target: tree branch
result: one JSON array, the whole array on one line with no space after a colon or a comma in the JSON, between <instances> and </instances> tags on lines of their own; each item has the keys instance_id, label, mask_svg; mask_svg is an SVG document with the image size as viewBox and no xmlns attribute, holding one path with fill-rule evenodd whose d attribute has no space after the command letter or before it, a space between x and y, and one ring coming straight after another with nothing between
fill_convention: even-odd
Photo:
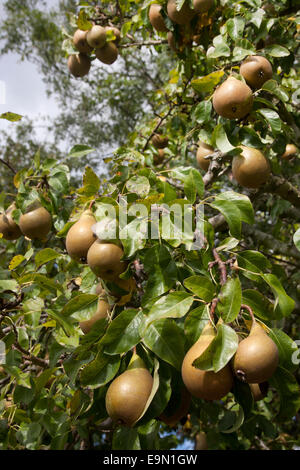
<instances>
[{"instance_id":1,"label":"tree branch","mask_svg":"<svg viewBox=\"0 0 300 470\"><path fill-rule=\"evenodd\" d=\"M6 166L15 174L18 172L6 161L0 158L0 162L4 164Z\"/></svg>"}]
</instances>

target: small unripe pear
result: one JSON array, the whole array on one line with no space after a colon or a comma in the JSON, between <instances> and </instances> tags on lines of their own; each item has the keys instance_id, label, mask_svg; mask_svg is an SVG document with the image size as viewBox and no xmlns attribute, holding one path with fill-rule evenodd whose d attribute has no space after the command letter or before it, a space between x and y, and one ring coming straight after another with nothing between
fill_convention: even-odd
<instances>
[{"instance_id":1,"label":"small unripe pear","mask_svg":"<svg viewBox=\"0 0 300 470\"><path fill-rule=\"evenodd\" d=\"M106 398L106 407L108 414L112 420L129 427L132 427L138 421L144 410L151 393L153 385L153 379L142 360L135 353L130 362L127 370L115 379L110 385L107 391Z\"/></svg>"}]
</instances>

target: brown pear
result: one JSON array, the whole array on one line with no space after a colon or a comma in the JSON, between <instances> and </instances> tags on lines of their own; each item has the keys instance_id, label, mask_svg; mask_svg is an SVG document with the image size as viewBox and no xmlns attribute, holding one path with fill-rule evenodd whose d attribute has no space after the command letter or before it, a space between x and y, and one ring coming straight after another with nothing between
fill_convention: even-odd
<instances>
[{"instance_id":1,"label":"brown pear","mask_svg":"<svg viewBox=\"0 0 300 470\"><path fill-rule=\"evenodd\" d=\"M91 30L88 31L86 38L88 44L92 49L97 48L101 48L105 45L106 41L106 29L103 27L98 25L94 25Z\"/></svg>"},{"instance_id":2,"label":"brown pear","mask_svg":"<svg viewBox=\"0 0 300 470\"><path fill-rule=\"evenodd\" d=\"M168 30L166 26L163 18L161 14L161 10L162 6L157 4L153 4L150 6L149 13L149 20L154 29L155 29L159 32L167 32Z\"/></svg>"},{"instance_id":3,"label":"brown pear","mask_svg":"<svg viewBox=\"0 0 300 470\"><path fill-rule=\"evenodd\" d=\"M69 56L68 61L68 67L71 74L76 78L83 77L89 73L91 65L91 61L89 57L86 55L82 53L75 55L74 54Z\"/></svg>"},{"instance_id":4,"label":"brown pear","mask_svg":"<svg viewBox=\"0 0 300 470\"><path fill-rule=\"evenodd\" d=\"M189 4L189 0L186 0L182 7L179 11L177 10L176 1L177 0L168 0L167 7L167 12L170 19L175 23L181 25L187 25L192 19L195 16L196 12L190 8Z\"/></svg>"},{"instance_id":5,"label":"brown pear","mask_svg":"<svg viewBox=\"0 0 300 470\"><path fill-rule=\"evenodd\" d=\"M15 205L14 204L9 207L5 213L0 215L0 233L2 233L4 239L11 241L16 240L22 235L22 233L19 227L15 222L12 217L11 213L16 209Z\"/></svg>"},{"instance_id":6,"label":"brown pear","mask_svg":"<svg viewBox=\"0 0 300 470\"><path fill-rule=\"evenodd\" d=\"M165 156L165 152L164 149L157 149L157 153L154 154L153 159L153 163L156 164L161 164L164 160Z\"/></svg>"},{"instance_id":7,"label":"brown pear","mask_svg":"<svg viewBox=\"0 0 300 470\"><path fill-rule=\"evenodd\" d=\"M91 209L83 212L78 221L72 226L68 232L66 239L66 248L68 253L71 258L79 262L85 263L86 261L88 251L91 246L97 239L96 235L92 232L92 226L96 224L96 220Z\"/></svg>"},{"instance_id":8,"label":"brown pear","mask_svg":"<svg viewBox=\"0 0 300 470\"><path fill-rule=\"evenodd\" d=\"M105 28L106 32L113 31L114 35L116 39L113 40L114 43L119 44L119 43L121 39L121 33L119 29L117 27L113 26L106 26Z\"/></svg>"},{"instance_id":9,"label":"brown pear","mask_svg":"<svg viewBox=\"0 0 300 470\"><path fill-rule=\"evenodd\" d=\"M129 427L132 427L140 418L144 410L151 393L153 385L153 378L140 357L134 354L130 362L127 370L115 379L113 381L108 388L106 396L106 407L108 415L110 416L112 420Z\"/></svg>"},{"instance_id":10,"label":"brown pear","mask_svg":"<svg viewBox=\"0 0 300 470\"><path fill-rule=\"evenodd\" d=\"M199 144L196 157L199 167L205 171L207 171L209 167L210 163L210 159L206 158L205 157L214 153L214 148L211 146L200 141Z\"/></svg>"},{"instance_id":11,"label":"brown pear","mask_svg":"<svg viewBox=\"0 0 300 470\"><path fill-rule=\"evenodd\" d=\"M110 305L105 300L101 299L99 299L96 313L93 316L93 317L88 320L80 322L80 327L83 333L85 334L89 333L95 323L101 319L107 318L107 317L110 312Z\"/></svg>"},{"instance_id":12,"label":"brown pear","mask_svg":"<svg viewBox=\"0 0 300 470\"><path fill-rule=\"evenodd\" d=\"M269 163L265 156L257 149L249 147L241 146L243 152L233 158L232 167L232 172L234 177L239 184L244 187L251 188L258 188L267 181L270 175L271 171Z\"/></svg>"},{"instance_id":13,"label":"brown pear","mask_svg":"<svg viewBox=\"0 0 300 470\"><path fill-rule=\"evenodd\" d=\"M296 155L299 151L299 149L293 144L287 144L286 147L285 151L281 158L285 160L289 160L296 156Z\"/></svg>"},{"instance_id":14,"label":"brown pear","mask_svg":"<svg viewBox=\"0 0 300 470\"><path fill-rule=\"evenodd\" d=\"M193 0L193 5L194 9L196 12L201 14L207 12L214 4L214 0Z\"/></svg>"},{"instance_id":15,"label":"brown pear","mask_svg":"<svg viewBox=\"0 0 300 470\"><path fill-rule=\"evenodd\" d=\"M104 47L97 49L96 49L95 53L98 60L99 60L103 63L109 65L113 64L117 59L118 57L118 49L116 45L113 41L111 41L106 43Z\"/></svg>"},{"instance_id":16,"label":"brown pear","mask_svg":"<svg viewBox=\"0 0 300 470\"><path fill-rule=\"evenodd\" d=\"M168 137L166 136L161 135L157 133L156 132L152 138L152 145L158 149L163 149L167 147L168 145Z\"/></svg>"},{"instance_id":17,"label":"brown pear","mask_svg":"<svg viewBox=\"0 0 300 470\"><path fill-rule=\"evenodd\" d=\"M108 243L98 240L93 243L88 252L87 257L88 264L90 268L96 275L104 280L111 281L115 281L119 276L119 275L125 271L127 266L126 262L120 261L124 254L123 250L119 246L112 243Z\"/></svg>"},{"instance_id":18,"label":"brown pear","mask_svg":"<svg viewBox=\"0 0 300 470\"><path fill-rule=\"evenodd\" d=\"M215 91L213 95L213 106L216 112L221 116L230 119L241 119L251 112L253 104L253 96L252 91L249 86L234 77L229 77L226 81L221 84Z\"/></svg>"},{"instance_id":19,"label":"brown pear","mask_svg":"<svg viewBox=\"0 0 300 470\"><path fill-rule=\"evenodd\" d=\"M206 450L208 449L208 445L207 440L206 433L202 432L200 432L196 435L195 440L195 450Z\"/></svg>"},{"instance_id":20,"label":"brown pear","mask_svg":"<svg viewBox=\"0 0 300 470\"><path fill-rule=\"evenodd\" d=\"M249 384L254 401L258 401L262 400L266 396L268 392L269 386L268 382L262 382L264 383L254 384Z\"/></svg>"},{"instance_id":21,"label":"brown pear","mask_svg":"<svg viewBox=\"0 0 300 470\"><path fill-rule=\"evenodd\" d=\"M233 360L233 366L235 374L241 381L248 383L255 384L265 382L272 376L278 366L279 358L278 348L274 342L260 325L254 320L248 337L240 342Z\"/></svg>"},{"instance_id":22,"label":"brown pear","mask_svg":"<svg viewBox=\"0 0 300 470\"><path fill-rule=\"evenodd\" d=\"M244 78L249 86L255 89L261 88L264 83L268 80L272 78L273 73L271 64L265 57L259 56L250 56L245 59L241 65L240 69L240 73Z\"/></svg>"},{"instance_id":23,"label":"brown pear","mask_svg":"<svg viewBox=\"0 0 300 470\"><path fill-rule=\"evenodd\" d=\"M44 207L39 204L33 204L27 209L26 213L21 216L19 221L19 225L22 232L27 238L32 239L45 239L51 229L52 225L52 218L50 214Z\"/></svg>"},{"instance_id":24,"label":"brown pear","mask_svg":"<svg viewBox=\"0 0 300 470\"><path fill-rule=\"evenodd\" d=\"M91 48L87 41L87 37L88 31L83 31L79 29L74 33L73 40L73 42L76 49L81 53L86 54L90 54L92 51L92 46Z\"/></svg>"},{"instance_id":25,"label":"brown pear","mask_svg":"<svg viewBox=\"0 0 300 470\"><path fill-rule=\"evenodd\" d=\"M198 340L190 349L187 353L182 364L182 370L181 368L183 382L188 390L194 397L210 401L220 399L229 393L233 385L233 376L229 365L227 365L217 373L210 371L200 370L192 365L195 359L196 359L204 352L214 339L216 335L215 329L210 321L204 328Z\"/></svg>"},{"instance_id":26,"label":"brown pear","mask_svg":"<svg viewBox=\"0 0 300 470\"><path fill-rule=\"evenodd\" d=\"M164 411L158 418L170 427L174 427L178 424L180 420L186 416L189 410L191 402L191 396L187 389L183 386L179 395L178 393L174 394L173 391L170 401L168 405Z\"/></svg>"}]
</instances>

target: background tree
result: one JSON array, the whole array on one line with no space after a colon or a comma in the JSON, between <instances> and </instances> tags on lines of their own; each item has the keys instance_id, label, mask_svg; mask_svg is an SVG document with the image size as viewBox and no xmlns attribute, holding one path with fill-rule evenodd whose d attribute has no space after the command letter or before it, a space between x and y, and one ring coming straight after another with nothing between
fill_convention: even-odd
<instances>
[{"instance_id":1,"label":"background tree","mask_svg":"<svg viewBox=\"0 0 300 470\"><path fill-rule=\"evenodd\" d=\"M296 341L299 328L298 310L299 260L299 197L297 148L300 144L297 89L299 82L296 6L281 0L274 5L257 0L213 2L208 12L194 13L199 2L160 2L162 19L168 32L154 32L148 17L151 1L133 3L125 1L93 3L76 11L73 2L60 5L69 9L66 39L54 12L49 16L34 9L36 2L26 2L14 47L9 2L3 31L8 35L7 48L17 48L36 61L48 77L50 90L58 94L69 113L62 113L63 130L71 126L83 146L73 148L67 161L76 174L89 156L81 187L77 186L64 159L56 160L47 147L33 156L29 166L13 176L16 197L1 195L3 209L16 199L11 215L25 235L12 242L3 240L0 277L1 301L1 338L6 347L6 363L1 370L1 445L3 449L156 449L173 448L186 437L195 441L196 449L290 449L299 443L299 373ZM132 212L126 228L133 229L128 239L121 230L106 243L94 242L90 220L100 222L96 235L101 239L112 221L106 211L109 203L120 216L125 196L132 211L136 202L161 212L174 203L181 207L188 206L194 221L197 205L205 206L203 234L195 224L183 239L163 233L165 214L157 220L158 239L142 238L142 229L154 227L150 219ZM107 66L104 80L99 82L97 63L94 59L88 79L69 80L66 55L77 53L70 40L76 28L89 31L95 23L121 29L120 55L121 73ZM248 337L251 326L258 328L260 341L275 356L269 365L270 354L260 355L267 363L267 391L250 388L250 374L260 372L261 361L241 361L239 341ZM256 87L239 66L248 56L264 56L272 68L272 77ZM98 178L98 166L93 164L91 149L111 141L122 144L110 162L110 178ZM142 386L140 392L129 397L138 416L124 416L122 400L115 402L114 389L122 379ZM227 388L216 393L217 386L201 389L192 377L220 377L220 373L227 376L217 383ZM197 169L196 155L200 140L206 144L208 167ZM25 224L28 214L44 224L33 238ZM35 49L26 47L27 31L41 33ZM188 23L181 26L170 20L184 10ZM103 250L108 250L114 261L103 266ZM41 47L43 37L49 46L49 60L45 68L46 47ZM240 171L245 158L250 158L250 170ZM257 161L262 161L261 180L251 177L258 174ZM295 146L290 159L286 157L287 143ZM109 109L109 120L106 114L97 122L102 107ZM238 85L240 91L231 104L229 98ZM176 232L178 220L171 215L171 226ZM147 61L145 47L154 52ZM77 235L79 225L88 236ZM194 241L201 242L201 250L195 250ZM145 379L134 382L136 373ZM97 129L106 135L101 141ZM183 388L183 379L192 396ZM108 43L116 39L108 33ZM53 223L49 231L49 213Z\"/></svg>"}]
</instances>

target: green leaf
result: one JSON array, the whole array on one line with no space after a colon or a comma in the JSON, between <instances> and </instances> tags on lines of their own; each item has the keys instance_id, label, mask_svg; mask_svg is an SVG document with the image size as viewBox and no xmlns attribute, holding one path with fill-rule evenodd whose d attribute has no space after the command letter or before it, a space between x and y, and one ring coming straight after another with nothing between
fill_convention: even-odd
<instances>
[{"instance_id":1,"label":"green leaf","mask_svg":"<svg viewBox=\"0 0 300 470\"><path fill-rule=\"evenodd\" d=\"M244 414L243 409L240 405L237 412L226 410L225 409L224 416L220 421L218 428L219 432L221 432L227 434L235 432L241 427L244 421Z\"/></svg>"},{"instance_id":2,"label":"green leaf","mask_svg":"<svg viewBox=\"0 0 300 470\"><path fill-rule=\"evenodd\" d=\"M9 121L11 122L15 122L20 121L23 117L24 116L20 115L10 112L7 112L0 115L0 119L4 119Z\"/></svg>"},{"instance_id":3,"label":"green leaf","mask_svg":"<svg viewBox=\"0 0 300 470\"><path fill-rule=\"evenodd\" d=\"M222 320L226 323L230 323L234 321L237 317L239 313L241 306L242 293L240 281L238 277L227 280L226 284L222 286L219 296L218 311L220 312Z\"/></svg>"},{"instance_id":4,"label":"green leaf","mask_svg":"<svg viewBox=\"0 0 300 470\"><path fill-rule=\"evenodd\" d=\"M228 139L224 126L222 124L218 124L214 129L212 137L212 139L216 144L217 148L223 153L226 153L232 151L235 147L231 145L231 144Z\"/></svg>"},{"instance_id":5,"label":"green leaf","mask_svg":"<svg viewBox=\"0 0 300 470\"><path fill-rule=\"evenodd\" d=\"M116 429L113 435L112 450L141 450L141 447L137 429L133 428L123 427L123 426ZM104 460L105 463L105 457Z\"/></svg>"},{"instance_id":6,"label":"green leaf","mask_svg":"<svg viewBox=\"0 0 300 470\"><path fill-rule=\"evenodd\" d=\"M78 190L78 194L84 195L88 197L95 196L98 192L100 188L100 180L98 177L90 167L86 167L84 176L83 177L83 187Z\"/></svg>"},{"instance_id":7,"label":"green leaf","mask_svg":"<svg viewBox=\"0 0 300 470\"><path fill-rule=\"evenodd\" d=\"M216 289L214 285L211 280L204 276L195 275L188 278L184 280L184 286L192 292L198 296L198 297L206 302L210 302L214 298Z\"/></svg>"},{"instance_id":8,"label":"green leaf","mask_svg":"<svg viewBox=\"0 0 300 470\"><path fill-rule=\"evenodd\" d=\"M282 122L277 112L271 109L270 109L263 108L256 111L261 114L270 126L272 131L274 134L278 134L281 130L282 124Z\"/></svg>"},{"instance_id":9,"label":"green leaf","mask_svg":"<svg viewBox=\"0 0 300 470\"><path fill-rule=\"evenodd\" d=\"M273 57L286 57L290 55L290 53L288 49L283 46L275 44L265 47L265 53Z\"/></svg>"},{"instance_id":10,"label":"green leaf","mask_svg":"<svg viewBox=\"0 0 300 470\"><path fill-rule=\"evenodd\" d=\"M242 37L245 26L245 20L241 17L237 17L237 16L233 18L228 19L226 23L226 28L228 32L228 33L233 40L235 40Z\"/></svg>"},{"instance_id":11,"label":"green leaf","mask_svg":"<svg viewBox=\"0 0 300 470\"><path fill-rule=\"evenodd\" d=\"M219 70L221 71L216 71L198 79L195 79L191 81L191 85L197 93L206 93L210 92L217 86L224 74L224 70Z\"/></svg>"},{"instance_id":12,"label":"green leaf","mask_svg":"<svg viewBox=\"0 0 300 470\"><path fill-rule=\"evenodd\" d=\"M110 324L104 336L101 340L101 344L105 353L111 355L126 353L140 342L139 328L143 317L142 313L137 310L129 309L120 313Z\"/></svg>"},{"instance_id":13,"label":"green leaf","mask_svg":"<svg viewBox=\"0 0 300 470\"><path fill-rule=\"evenodd\" d=\"M289 95L287 91L274 80L269 80L263 84L262 89L263 90L265 90L274 95L278 98L285 103L289 100Z\"/></svg>"},{"instance_id":14,"label":"green leaf","mask_svg":"<svg viewBox=\"0 0 300 470\"><path fill-rule=\"evenodd\" d=\"M202 331L205 326L210 320L209 309L209 305L201 305L190 312L186 318L184 326L185 334L188 340L189 345L192 346L199 338Z\"/></svg>"},{"instance_id":15,"label":"green leaf","mask_svg":"<svg viewBox=\"0 0 300 470\"><path fill-rule=\"evenodd\" d=\"M14 292L18 290L18 282L14 280L0 280L0 292L7 291L14 291Z\"/></svg>"},{"instance_id":16,"label":"green leaf","mask_svg":"<svg viewBox=\"0 0 300 470\"><path fill-rule=\"evenodd\" d=\"M192 205L195 201L197 192L200 197L203 197L204 191L204 183L201 175L199 171L195 169L191 169L187 178L185 179L184 184L184 191L186 196L188 200Z\"/></svg>"},{"instance_id":17,"label":"green leaf","mask_svg":"<svg viewBox=\"0 0 300 470\"><path fill-rule=\"evenodd\" d=\"M47 263L50 261L57 259L60 255L59 253L58 253L54 250L50 248L47 248L38 252L35 258L35 263L38 268Z\"/></svg>"},{"instance_id":18,"label":"green leaf","mask_svg":"<svg viewBox=\"0 0 300 470\"><path fill-rule=\"evenodd\" d=\"M266 269L270 267L270 263L264 255L256 251L250 250L246 250L237 255L239 267L244 268L242 272L244 276L254 281L261 282L261 275Z\"/></svg>"},{"instance_id":19,"label":"green leaf","mask_svg":"<svg viewBox=\"0 0 300 470\"><path fill-rule=\"evenodd\" d=\"M80 381L83 386L88 386L93 389L104 386L113 379L116 375L119 369L120 365L120 356L106 356L101 349L94 360L85 366L81 372L80 377Z\"/></svg>"},{"instance_id":20,"label":"green leaf","mask_svg":"<svg viewBox=\"0 0 300 470\"><path fill-rule=\"evenodd\" d=\"M294 376L288 371L281 367L277 367L275 372L269 381L272 386L278 390L280 397L280 410L277 419L283 422L287 419L289 419L296 415L300 407L300 396L299 385L296 380Z\"/></svg>"},{"instance_id":21,"label":"green leaf","mask_svg":"<svg viewBox=\"0 0 300 470\"><path fill-rule=\"evenodd\" d=\"M298 368L300 362L299 357L299 352L297 344L285 333L281 330L277 329L270 329L269 335L277 345L279 352L279 363L281 367L292 372Z\"/></svg>"},{"instance_id":22,"label":"green leaf","mask_svg":"<svg viewBox=\"0 0 300 470\"><path fill-rule=\"evenodd\" d=\"M142 342L155 354L178 370L180 370L184 355L184 335L182 331L173 320L167 319L164 319L153 322L147 329Z\"/></svg>"},{"instance_id":23,"label":"green leaf","mask_svg":"<svg viewBox=\"0 0 300 470\"><path fill-rule=\"evenodd\" d=\"M66 158L80 158L89 154L95 151L96 150L86 145L75 145L70 151L70 152Z\"/></svg>"},{"instance_id":24,"label":"green leaf","mask_svg":"<svg viewBox=\"0 0 300 470\"><path fill-rule=\"evenodd\" d=\"M245 126L244 126L240 128L239 135L240 141L243 145L256 148L262 148L264 145L260 138L259 137L258 133L252 128Z\"/></svg>"},{"instance_id":25,"label":"green leaf","mask_svg":"<svg viewBox=\"0 0 300 470\"><path fill-rule=\"evenodd\" d=\"M20 285L30 283L34 283L36 284L43 289L47 289L48 291L56 293L58 291L64 292L63 291L63 286L54 280L42 274L33 273L29 273L22 276L24 277L19 278L19 283Z\"/></svg>"},{"instance_id":26,"label":"green leaf","mask_svg":"<svg viewBox=\"0 0 300 470\"><path fill-rule=\"evenodd\" d=\"M274 308L272 303L264 296L257 290L248 289L243 291L242 296L242 303L247 305L251 307L255 315L262 320L267 321L274 318Z\"/></svg>"},{"instance_id":27,"label":"green leaf","mask_svg":"<svg viewBox=\"0 0 300 470\"><path fill-rule=\"evenodd\" d=\"M217 35L213 40L213 47L208 49L207 53L207 57L210 59L212 58L225 57L229 57L231 53L230 48L226 42L224 37L221 35Z\"/></svg>"},{"instance_id":28,"label":"green leaf","mask_svg":"<svg viewBox=\"0 0 300 470\"><path fill-rule=\"evenodd\" d=\"M75 313L75 312L79 312L88 308L95 308L96 310L98 300L98 296L94 294L79 294L74 297L68 302L66 304L63 308L61 312L63 316L67 317Z\"/></svg>"},{"instance_id":29,"label":"green leaf","mask_svg":"<svg viewBox=\"0 0 300 470\"><path fill-rule=\"evenodd\" d=\"M145 406L143 411L137 420L137 421L141 420L147 411L159 387L159 382L160 380L158 370L159 372L160 363L155 357L154 362L153 381L152 389Z\"/></svg>"},{"instance_id":30,"label":"green leaf","mask_svg":"<svg viewBox=\"0 0 300 470\"><path fill-rule=\"evenodd\" d=\"M250 415L252 411L254 403L253 395L252 394L249 384L241 382L241 381L235 379L233 388L232 392L234 395L236 401L243 409L245 417L246 420Z\"/></svg>"},{"instance_id":31,"label":"green leaf","mask_svg":"<svg viewBox=\"0 0 300 470\"><path fill-rule=\"evenodd\" d=\"M197 123L198 124L202 124L209 121L211 117L212 106L211 101L205 100L206 101L201 101L196 107L193 112L193 114L194 118Z\"/></svg>"},{"instance_id":32,"label":"green leaf","mask_svg":"<svg viewBox=\"0 0 300 470\"><path fill-rule=\"evenodd\" d=\"M239 341L238 337L236 333L230 326L223 323L220 323L217 327L217 335L213 343L213 368L215 373L219 372L222 369L227 365L235 353L237 349Z\"/></svg>"},{"instance_id":33,"label":"green leaf","mask_svg":"<svg viewBox=\"0 0 300 470\"><path fill-rule=\"evenodd\" d=\"M216 197L214 203L209 205L220 212L221 212L229 226L230 235L235 238L240 239L241 237L241 214L239 209L236 204L230 201L221 199L220 197Z\"/></svg>"},{"instance_id":34,"label":"green leaf","mask_svg":"<svg viewBox=\"0 0 300 470\"><path fill-rule=\"evenodd\" d=\"M236 45L233 50L232 56L234 61L240 61L246 57L250 55L254 55L255 53L255 48L251 43L251 42L246 39L240 39L236 41Z\"/></svg>"},{"instance_id":35,"label":"green leaf","mask_svg":"<svg viewBox=\"0 0 300 470\"><path fill-rule=\"evenodd\" d=\"M295 233L293 237L293 238L294 243L296 247L300 252L300 229L298 229Z\"/></svg>"},{"instance_id":36,"label":"green leaf","mask_svg":"<svg viewBox=\"0 0 300 470\"><path fill-rule=\"evenodd\" d=\"M193 296L185 292L180 291L178 292L173 292L166 296L162 297L157 301L153 305L150 310L147 316L145 324L145 329L154 321L165 318L180 318L184 316L189 310L194 301Z\"/></svg>"},{"instance_id":37,"label":"green leaf","mask_svg":"<svg viewBox=\"0 0 300 470\"><path fill-rule=\"evenodd\" d=\"M147 178L143 176L133 176L128 182L127 180L126 186L129 192L130 192L134 193L143 198L147 196L149 194L150 188L150 184L148 178Z\"/></svg>"},{"instance_id":38,"label":"green leaf","mask_svg":"<svg viewBox=\"0 0 300 470\"><path fill-rule=\"evenodd\" d=\"M295 301L290 297L286 293L282 285L276 275L270 274L263 274L263 278L271 288L275 297L275 307L274 309L275 313L279 318L289 316L295 307Z\"/></svg>"},{"instance_id":39,"label":"green leaf","mask_svg":"<svg viewBox=\"0 0 300 470\"><path fill-rule=\"evenodd\" d=\"M175 263L166 247L161 244L147 250L144 260L144 267L148 277L143 302L144 306L152 298L160 296L173 287L178 278L177 268Z\"/></svg>"}]
</instances>

